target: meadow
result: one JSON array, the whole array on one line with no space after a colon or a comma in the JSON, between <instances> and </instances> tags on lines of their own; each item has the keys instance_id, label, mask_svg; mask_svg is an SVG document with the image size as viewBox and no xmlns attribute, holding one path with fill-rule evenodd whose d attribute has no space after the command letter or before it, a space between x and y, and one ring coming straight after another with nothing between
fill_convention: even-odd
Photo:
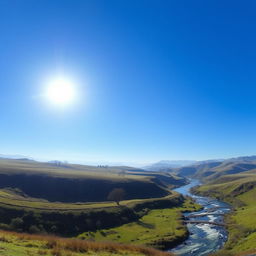
<instances>
[{"instance_id":1,"label":"meadow","mask_svg":"<svg viewBox=\"0 0 256 256\"><path fill-rule=\"evenodd\" d=\"M164 209L151 210L137 221L128 223L115 228L105 229L100 229L94 232L85 232L77 237L84 239L88 239L96 241L110 241L115 242L150 246L162 249L174 246L185 239L188 235L187 229L183 222L182 213L186 211L195 211L200 209L200 206L196 204L190 199L186 199L180 206Z\"/></svg>"}]
</instances>

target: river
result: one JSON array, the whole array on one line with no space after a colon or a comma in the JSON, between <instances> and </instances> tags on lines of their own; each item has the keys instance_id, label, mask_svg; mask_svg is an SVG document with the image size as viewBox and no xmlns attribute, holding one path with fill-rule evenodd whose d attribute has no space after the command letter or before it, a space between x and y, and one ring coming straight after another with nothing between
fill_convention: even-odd
<instances>
[{"instance_id":1,"label":"river","mask_svg":"<svg viewBox=\"0 0 256 256\"><path fill-rule=\"evenodd\" d=\"M216 251L220 249L224 244L227 240L228 233L224 227L207 224L190 224L186 224L190 234L187 240L170 251L177 255L184 256L204 256ZM199 196L194 195L190 193L190 189L195 186L201 184L196 180L192 180L189 184L178 188L174 190L184 195L187 195L195 199L197 203L203 206L202 210L196 212L184 213L184 215L188 220L193 221L203 221L216 222L223 223L223 214L224 214L230 211L230 206L227 204L218 200L211 198ZM198 215L200 214L204 214L204 216L196 217L190 215Z\"/></svg>"}]
</instances>

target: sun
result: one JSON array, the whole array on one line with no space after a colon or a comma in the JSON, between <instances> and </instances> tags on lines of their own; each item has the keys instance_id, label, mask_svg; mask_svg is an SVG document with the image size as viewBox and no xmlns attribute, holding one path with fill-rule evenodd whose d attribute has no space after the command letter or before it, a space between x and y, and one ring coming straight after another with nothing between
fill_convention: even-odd
<instances>
[{"instance_id":1,"label":"sun","mask_svg":"<svg viewBox=\"0 0 256 256\"><path fill-rule=\"evenodd\" d=\"M49 102L55 105L60 106L66 106L70 105L75 102L77 92L76 91L76 87L74 83L70 80L67 78L63 77L59 77L50 81L47 86L46 91L46 97Z\"/></svg>"}]
</instances>

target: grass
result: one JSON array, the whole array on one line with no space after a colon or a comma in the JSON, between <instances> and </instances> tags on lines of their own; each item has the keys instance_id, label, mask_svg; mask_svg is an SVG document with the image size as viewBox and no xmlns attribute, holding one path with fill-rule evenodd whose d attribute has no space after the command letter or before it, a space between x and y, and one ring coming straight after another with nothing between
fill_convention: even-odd
<instances>
[{"instance_id":1,"label":"grass","mask_svg":"<svg viewBox=\"0 0 256 256\"><path fill-rule=\"evenodd\" d=\"M228 175L247 172L248 171L256 168L256 161L251 161L255 158L240 158L238 159L228 159L223 161L221 160L214 161L208 162L209 161L203 162L205 161L201 162L188 166L182 167L178 169L177 168L177 173L179 173L184 176L189 176L197 178L206 182L210 182L213 180L215 180L224 175Z\"/></svg>"},{"instance_id":2,"label":"grass","mask_svg":"<svg viewBox=\"0 0 256 256\"><path fill-rule=\"evenodd\" d=\"M52 163L48 163L26 160L0 159L0 174L6 174L11 175L24 173L28 175L33 174L33 175L38 174L48 175L53 177L76 178L82 178L93 179L97 178L107 180L115 181L119 180L124 181L124 180L129 181L130 179L137 180L142 180L147 181L152 179L152 177L159 176L176 179L178 182L181 178L177 176L159 172L145 172L143 169L124 166L96 166L73 164L63 164L57 165Z\"/></svg>"},{"instance_id":3,"label":"grass","mask_svg":"<svg viewBox=\"0 0 256 256\"><path fill-rule=\"evenodd\" d=\"M226 253L231 253L231 255L246 255L245 252L256 251L256 220L255 216L256 212L256 206L255 202L256 194L256 175L254 170L242 174L228 175L222 177L210 183L197 188L197 192L201 194L216 197L229 203L233 206L233 210L226 218L226 222L228 226L229 236L228 240L224 247L224 249L215 255L229 255Z\"/></svg>"},{"instance_id":4,"label":"grass","mask_svg":"<svg viewBox=\"0 0 256 256\"><path fill-rule=\"evenodd\" d=\"M165 191L164 196L156 198L149 198L126 200L121 202L121 207L117 207L114 202L55 202L50 202L44 199L37 198L26 195L22 191L9 188L0 190L0 207L8 210L13 214L20 214L23 222L23 227L15 230L28 231L34 221L40 220L40 232L48 231L48 226L55 225L59 231L63 226L63 220L60 225L55 219L57 215L61 213L60 217L67 218L71 221L76 220L81 217L96 223L102 215L105 219L99 221L110 225L100 225L96 227L113 227L130 221L129 215L133 221L146 214L138 221L118 227L121 236L131 227L134 231L124 239L117 240L109 238L107 242L99 239L95 242L75 239L74 240L49 237L26 235L22 236L11 232L0 232L0 256L47 255L64 256L93 255L106 256L114 253L118 255L143 255L160 256L169 254L142 247L143 245L157 246L183 239L188 233L182 223L181 212L195 207L192 202L187 201L182 207L150 211L150 209L169 207L182 204L183 199L178 193L170 192L170 186L166 184L171 180L180 180L168 174L154 173L146 173L142 170L125 167L93 167L78 165L67 165L57 166L50 164L24 160L0 160L0 180L3 184L10 182L21 186L26 185L31 186L31 191L42 190L27 178L40 175L44 181L49 176L54 183L46 182L47 187L45 191L49 190L49 186L53 186L56 192L63 188L68 193L64 186L67 180L88 180L90 184L95 180L102 182L107 186L106 179L113 186L134 182L133 184L140 188L141 193L146 193L145 188L156 197L155 188ZM125 220L119 223L109 223L108 218L113 212ZM3 222L11 227L10 220L5 220L9 215L1 211ZM143 241L133 243L133 239L141 239L142 232L146 234ZM138 246L118 244L122 242L137 244ZM131 192L137 194L137 189L130 185ZM83 190L92 188L98 190L93 186L82 186ZM123 215L115 212L129 208ZM156 233L155 238L150 238L152 230ZM47 244L54 241L54 245L49 249ZM152 184L155 186L140 186L146 183ZM103 190L102 183L97 183L99 187ZM56 181L60 187L54 187ZM78 231L89 230L85 228ZM20 181L21 175L24 182ZM71 222L72 228L76 227ZM81 227L81 221L77 226ZM54 233L63 234L60 231ZM94 226L91 230L95 230Z\"/></svg>"},{"instance_id":5,"label":"grass","mask_svg":"<svg viewBox=\"0 0 256 256\"><path fill-rule=\"evenodd\" d=\"M55 165L55 164L24 160L12 160L0 159L0 187L5 188L9 187L19 189L25 197L31 197L28 199L20 198L21 203L16 200L17 205L23 204L23 202L29 201L33 204L32 207L36 207L38 203L34 201L39 201L47 207L47 201L54 202L74 203L79 202L98 202L107 201L108 196L111 191L116 188L122 188L126 191L124 199L128 200L135 199L156 198L165 196L169 194L171 188L185 183L185 179L167 173L155 172L146 172L141 169L121 166L119 167L101 167L81 165L67 164ZM3 204L8 205L5 199L13 204L14 195L11 196L1 191L0 196L0 200ZM32 198L39 198L45 200L30 200Z\"/></svg>"},{"instance_id":6,"label":"grass","mask_svg":"<svg viewBox=\"0 0 256 256\"><path fill-rule=\"evenodd\" d=\"M82 203L69 203L53 202L49 202L45 200L34 198L28 197L24 197L11 192L11 191L4 189L0 190L0 205L6 207L10 207L26 209L30 209L44 211L82 211L87 210L107 208L111 208L116 207L116 202L108 202ZM178 197L178 193L172 192L173 193L165 197L160 198L146 199L141 199L127 200L121 201L120 205L122 206L133 207L134 205L152 201L170 199Z\"/></svg>"},{"instance_id":7,"label":"grass","mask_svg":"<svg viewBox=\"0 0 256 256\"><path fill-rule=\"evenodd\" d=\"M111 202L93 203L88 204L84 203L62 203L42 201L36 199L32 199L21 196L12 195L12 193L5 190L0 199L0 228L7 230L13 230L27 232L44 232L58 234L64 236L76 236L86 231L93 231L102 228L110 228L114 227L137 220L146 213L142 209L157 209L176 206L182 204L184 198L179 194L175 192L168 196L160 198L144 199L140 199L121 201L120 206L117 206L116 203ZM12 223L12 219L18 219L19 224L17 225ZM38 231L29 231L31 230L35 230L35 226Z\"/></svg>"},{"instance_id":8,"label":"grass","mask_svg":"<svg viewBox=\"0 0 256 256\"><path fill-rule=\"evenodd\" d=\"M101 167L82 165L70 164L66 164L58 166L50 163L44 163L33 161L0 159L0 181L2 177L1 175L6 175L10 176L15 175L24 175L28 177L31 175L38 175L62 178L75 179L85 179L90 181L90 179L102 181L108 180L112 184L120 185L119 181L123 182L121 184L130 183L134 181L141 181L141 186L146 183L154 183L151 179L158 177L169 180L170 178L179 181L181 177L171 176L168 174L154 172L146 173L142 169L121 166L119 167ZM65 211L69 210L76 211L116 207L116 203L102 200L102 202L50 202L44 199L32 197L18 192L13 189L0 189L0 206L27 209L53 211L51 210ZM138 204L152 200L151 198L144 199L137 199L125 200L120 203L124 206L131 207L135 204ZM162 198L170 198L178 195L173 193ZM100 186L100 183L94 186ZM170 184L170 186L175 186L174 184ZM61 179L59 183L63 183ZM158 184L154 184L155 186L159 186Z\"/></svg>"},{"instance_id":9,"label":"grass","mask_svg":"<svg viewBox=\"0 0 256 256\"><path fill-rule=\"evenodd\" d=\"M136 222L132 222L115 228L98 230L95 232L86 232L80 235L79 234L79 238L86 239L90 239L96 241L112 241L120 243L124 243L142 245L152 246L160 248L164 248L166 245L170 246L185 239L188 235L186 227L183 223L182 216L182 212L187 211L195 211L200 209L200 206L196 204L189 199L186 199L184 203L180 207L176 207L169 209L164 209L152 210L150 211Z\"/></svg>"},{"instance_id":10,"label":"grass","mask_svg":"<svg viewBox=\"0 0 256 256\"><path fill-rule=\"evenodd\" d=\"M84 241L76 239L67 239L50 236L34 235L14 233L15 232L0 231L0 256L38 256L42 255L47 256L80 256L84 255L93 256L108 256L112 255L121 256L129 255L134 256L167 256L172 254L160 251L150 248L113 243L106 243L100 242Z\"/></svg>"},{"instance_id":11,"label":"grass","mask_svg":"<svg viewBox=\"0 0 256 256\"><path fill-rule=\"evenodd\" d=\"M108 228L113 227L136 220L140 217L143 208L149 208L151 209L175 206L184 200L179 194L172 192L167 188L162 188L162 184L155 183L149 179L148 184L144 181L140 183L130 183L129 190L133 196L138 199L122 200L118 208L115 202L106 201L92 202L52 202L39 198L31 197L24 193L21 189L11 188L0 189L0 225L2 229L28 232L32 232L30 229L66 236L74 236L85 231L94 230L100 228ZM70 179L54 178L54 181L47 178L46 180L43 174L42 179L44 186L38 185L29 180L29 172L34 173L41 172L41 168L45 168L49 170L49 164L37 163L29 163L21 161L8 161L4 163L0 160L0 184L9 182L15 186L18 185L22 186L26 189L30 186L32 191L39 192L39 195L43 195L49 192L53 195L58 194L62 197L66 198L68 193L74 194L71 196L77 200L77 196L83 195L87 197L103 191L107 196L112 187L117 185L116 180L110 180L109 183L104 183L101 179L96 182L94 187L92 180L86 180L87 183L80 184L80 177L78 180L79 189L75 186L71 186L75 178ZM12 177L13 174L20 165L22 175L16 175L14 180ZM12 225L12 219L18 219L21 224L17 225ZM154 188L158 188L158 192L164 191L164 195L155 193ZM10 168L10 175L2 174ZM143 198L137 197L138 188ZM32 170L37 167L40 171ZM82 169L84 166L74 167ZM80 219L85 219L85 221L81 223ZM120 177L120 179L126 180L127 178ZM70 166L65 171L70 171ZM61 168L53 167L61 171ZM80 169L81 175L85 175ZM32 168L27 172L28 167ZM154 199L149 197L153 195ZM64 221L66 225L62 225ZM54 171L53 175L57 174ZM123 183L125 187L126 182Z\"/></svg>"}]
</instances>

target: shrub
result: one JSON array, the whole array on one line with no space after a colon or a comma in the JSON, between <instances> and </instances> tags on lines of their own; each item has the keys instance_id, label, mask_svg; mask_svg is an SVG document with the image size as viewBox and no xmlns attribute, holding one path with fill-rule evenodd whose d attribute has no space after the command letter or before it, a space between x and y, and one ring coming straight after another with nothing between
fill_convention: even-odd
<instances>
[{"instance_id":1,"label":"shrub","mask_svg":"<svg viewBox=\"0 0 256 256\"><path fill-rule=\"evenodd\" d=\"M51 233L56 233L57 232L57 228L54 224L50 229Z\"/></svg>"},{"instance_id":2,"label":"shrub","mask_svg":"<svg viewBox=\"0 0 256 256\"><path fill-rule=\"evenodd\" d=\"M12 218L10 225L12 229L17 230L21 229L23 224L23 219L18 217L13 219Z\"/></svg>"},{"instance_id":3,"label":"shrub","mask_svg":"<svg viewBox=\"0 0 256 256\"><path fill-rule=\"evenodd\" d=\"M11 229L10 225L4 223L0 223L0 229L5 230L11 230Z\"/></svg>"},{"instance_id":4,"label":"shrub","mask_svg":"<svg viewBox=\"0 0 256 256\"><path fill-rule=\"evenodd\" d=\"M29 232L33 234L34 233L40 233L40 230L37 226L33 225L29 228Z\"/></svg>"}]
</instances>

